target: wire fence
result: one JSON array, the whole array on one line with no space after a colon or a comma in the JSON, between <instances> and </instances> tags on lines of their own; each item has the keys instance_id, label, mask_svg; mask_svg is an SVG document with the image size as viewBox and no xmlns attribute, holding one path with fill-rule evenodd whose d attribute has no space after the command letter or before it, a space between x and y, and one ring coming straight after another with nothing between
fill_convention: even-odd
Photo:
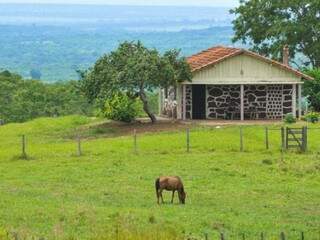
<instances>
[{"instance_id":1,"label":"wire fence","mask_svg":"<svg viewBox=\"0 0 320 240\"><path fill-rule=\"evenodd\" d=\"M167 152L174 153L201 153L217 151L232 152L260 152L277 151L283 154L287 152L308 153L320 152L320 128L308 128L305 126L301 128L302 136L301 143L298 140L296 146L289 150L289 141L288 128L282 127L249 127L239 126L241 127L209 128L189 128L183 131L155 134L139 134L138 130L133 130L132 137L123 137L104 139L98 139L92 141L78 134L74 141L69 141L53 143L49 142L38 142L33 135L29 138L25 135L21 135L21 159L28 159L29 155L33 155L32 151L44 147L52 149L57 148L59 144L74 145L74 147L69 147L64 149L74 149L73 154L80 157L86 154L97 154L100 149L103 151L109 149L109 151L123 153L131 152L135 154L144 153L158 153L162 154ZM292 132L301 129L295 128ZM305 136L303 136L303 131L306 131ZM297 140L297 136L292 136ZM306 144L303 146L298 144Z\"/></svg>"}]
</instances>

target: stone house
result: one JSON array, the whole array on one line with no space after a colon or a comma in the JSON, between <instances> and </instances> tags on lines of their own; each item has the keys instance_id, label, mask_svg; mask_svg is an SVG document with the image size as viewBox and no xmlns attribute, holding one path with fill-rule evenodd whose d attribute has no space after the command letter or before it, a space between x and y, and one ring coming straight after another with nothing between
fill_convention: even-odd
<instances>
[{"instance_id":1,"label":"stone house","mask_svg":"<svg viewBox=\"0 0 320 240\"><path fill-rule=\"evenodd\" d=\"M284 59L283 63L272 60L253 52L243 49L227 47L217 46L201 52L186 59L191 67L193 74L193 78L191 82L183 82L177 86L175 98L175 112L174 116L178 119L218 119L241 120L271 120L282 119L286 114L291 113L296 117L301 117L301 89L304 80L312 80L312 78L300 72L289 66L288 58L289 54L287 47L284 48ZM167 104L170 100L164 98L164 91L160 90L160 109L164 109L165 101Z\"/></svg>"}]
</instances>

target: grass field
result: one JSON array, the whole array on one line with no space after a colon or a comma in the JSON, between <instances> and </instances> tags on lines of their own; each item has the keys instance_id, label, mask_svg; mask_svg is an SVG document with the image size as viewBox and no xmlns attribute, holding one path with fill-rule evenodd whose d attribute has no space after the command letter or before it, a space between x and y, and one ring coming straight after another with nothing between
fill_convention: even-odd
<instances>
[{"instance_id":1,"label":"grass field","mask_svg":"<svg viewBox=\"0 0 320 240\"><path fill-rule=\"evenodd\" d=\"M284 231L289 239L299 239L300 231L304 231L307 239L320 239L320 130L309 130L309 152L305 154L290 152L284 153L284 161L281 161L279 131L270 131L270 150L265 150L264 139L264 128L260 126L245 126L244 131L244 152L239 152L239 127L224 127L219 129L194 126L191 130L191 152L186 154L185 131L178 127L176 131L138 134L138 154L133 153L133 136L117 136L118 129L107 123L101 126L97 125L98 120L75 116L52 119L40 119L22 124L11 124L0 127L0 240L9 232L11 237L16 233L21 237L44 237L48 239L115 239L116 233L123 239L123 235L139 236L143 239L163 239L171 237L190 235L202 238L206 232L211 239L218 239L219 232L224 232L228 239L236 239L244 232L248 239L258 239L261 232L265 233L268 239L278 238L280 232ZM159 207L156 203L154 180L160 175L180 175L184 181L187 197L186 206L166 204ZM82 143L83 156L79 157L75 154L77 147L74 137L78 132L86 138ZM28 160L21 159L21 134L26 134ZM169 192L165 197L167 203L170 198Z\"/></svg>"}]
</instances>

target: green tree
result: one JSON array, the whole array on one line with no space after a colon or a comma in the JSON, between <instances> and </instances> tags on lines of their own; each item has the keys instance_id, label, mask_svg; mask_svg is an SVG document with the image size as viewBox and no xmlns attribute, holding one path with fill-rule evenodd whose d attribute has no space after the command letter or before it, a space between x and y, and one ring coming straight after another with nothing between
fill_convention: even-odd
<instances>
[{"instance_id":1,"label":"green tree","mask_svg":"<svg viewBox=\"0 0 320 240\"><path fill-rule=\"evenodd\" d=\"M305 73L314 78L314 80L310 81L311 80L306 80L304 83L303 92L304 90L304 95L308 97L308 102L309 100L310 104L314 111L320 112L320 68L316 69L310 70L305 71L307 72Z\"/></svg>"},{"instance_id":2,"label":"green tree","mask_svg":"<svg viewBox=\"0 0 320 240\"><path fill-rule=\"evenodd\" d=\"M139 42L125 42L120 44L118 48L114 51L101 57L95 64L93 68L88 70L82 74L81 84L84 91L90 101L97 101L102 109L106 100L118 92L125 94L133 101L138 97L142 101L143 109L154 124L156 117L150 109L150 105L147 96L147 92L155 89L161 87L175 86L179 82L187 80L191 80L191 73L190 68L185 59L181 57L178 51L170 51L162 55L155 49L149 49L144 46Z\"/></svg>"},{"instance_id":3,"label":"green tree","mask_svg":"<svg viewBox=\"0 0 320 240\"><path fill-rule=\"evenodd\" d=\"M92 105L88 103L86 98L80 90L78 86L78 82L73 81L50 84L35 80L23 80L20 75L13 74L7 71L0 72L0 118L6 122L23 122L37 117L46 116L51 117L51 116L75 114L90 114L92 109Z\"/></svg>"},{"instance_id":4,"label":"green tree","mask_svg":"<svg viewBox=\"0 0 320 240\"><path fill-rule=\"evenodd\" d=\"M30 74L31 78L36 80L40 80L42 75L40 70L38 69L32 69L30 72Z\"/></svg>"},{"instance_id":5,"label":"green tree","mask_svg":"<svg viewBox=\"0 0 320 240\"><path fill-rule=\"evenodd\" d=\"M242 41L243 44L250 44L254 50L262 54L280 60L282 53L282 49L285 44L289 45L291 60L298 54L303 56L305 66L320 67L320 0L288 0L284 1L262 0L240 0L240 6L230 11L237 16L233 22L235 34L233 41Z\"/></svg>"}]
</instances>

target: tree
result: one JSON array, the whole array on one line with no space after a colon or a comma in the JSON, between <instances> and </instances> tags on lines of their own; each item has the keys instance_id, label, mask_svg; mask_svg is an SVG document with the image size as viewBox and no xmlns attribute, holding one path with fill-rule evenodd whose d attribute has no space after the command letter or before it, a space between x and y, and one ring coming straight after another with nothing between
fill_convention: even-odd
<instances>
[{"instance_id":1,"label":"tree","mask_svg":"<svg viewBox=\"0 0 320 240\"><path fill-rule=\"evenodd\" d=\"M30 72L30 74L31 78L36 80L40 80L42 75L40 70L38 69L32 69Z\"/></svg>"},{"instance_id":2,"label":"tree","mask_svg":"<svg viewBox=\"0 0 320 240\"><path fill-rule=\"evenodd\" d=\"M303 56L302 61L305 66L320 67L320 0L288 0L284 1L262 0L240 0L240 6L230 11L237 16L233 22L235 34L233 41L242 41L243 44L249 44L253 46L252 50L256 51L262 54L278 60L281 58L283 46L287 44L289 46L291 60L298 54Z\"/></svg>"},{"instance_id":3,"label":"tree","mask_svg":"<svg viewBox=\"0 0 320 240\"><path fill-rule=\"evenodd\" d=\"M306 80L304 84L304 95L307 96L311 106L312 107L314 111L320 112L320 69L315 69L311 70L307 70L306 73L307 74L315 79L311 81L310 80Z\"/></svg>"},{"instance_id":4,"label":"tree","mask_svg":"<svg viewBox=\"0 0 320 240\"><path fill-rule=\"evenodd\" d=\"M52 84L42 82L38 80L23 80L21 76L11 73L8 71L0 72L0 118L6 122L23 122L37 117L48 116L78 114L91 114L92 106L87 101L86 97L83 95L78 86L78 82L73 81L65 82L59 82Z\"/></svg>"},{"instance_id":5,"label":"tree","mask_svg":"<svg viewBox=\"0 0 320 240\"><path fill-rule=\"evenodd\" d=\"M105 101L113 96L118 92L124 93L132 100L139 98L143 105L143 109L153 123L156 122L156 118L150 109L150 105L146 93L160 87L163 88L170 86L175 86L178 82L191 80L191 70L184 57L180 57L180 52L176 50L167 51L164 55L160 55L158 51L154 49L149 49L144 46L139 42L125 42L120 44L117 50L103 56L96 62L93 68L82 73L81 82L82 88L90 101L97 101L102 108Z\"/></svg>"}]
</instances>

